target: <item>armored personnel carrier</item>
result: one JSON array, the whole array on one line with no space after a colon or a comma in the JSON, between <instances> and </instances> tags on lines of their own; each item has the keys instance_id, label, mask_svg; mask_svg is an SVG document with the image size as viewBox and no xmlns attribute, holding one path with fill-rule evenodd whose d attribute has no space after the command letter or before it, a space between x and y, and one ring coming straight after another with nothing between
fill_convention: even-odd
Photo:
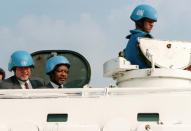
<instances>
[{"instance_id":1,"label":"armored personnel carrier","mask_svg":"<svg viewBox=\"0 0 191 131\"><path fill-rule=\"evenodd\" d=\"M139 38L139 47L151 68L145 69L139 69L139 65L133 65L123 57L118 57L104 63L103 68L103 73L104 77L113 78L117 85L110 85L106 88L100 88L92 87L89 84L91 73L90 65L89 64L85 57L76 52L67 50L52 50L40 51L32 53L33 58L35 62L35 69L32 75L34 76L43 77L47 82L49 77L45 75L45 64L47 59L52 55L62 55L68 58L71 63L69 78L64 89L55 89L7 90L0 90L0 103L1 107L0 112L0 131L170 131L187 131L191 130L191 72L188 70L191 64L190 58L191 48L191 43L178 41L167 41L143 38Z\"/></svg>"}]
</instances>

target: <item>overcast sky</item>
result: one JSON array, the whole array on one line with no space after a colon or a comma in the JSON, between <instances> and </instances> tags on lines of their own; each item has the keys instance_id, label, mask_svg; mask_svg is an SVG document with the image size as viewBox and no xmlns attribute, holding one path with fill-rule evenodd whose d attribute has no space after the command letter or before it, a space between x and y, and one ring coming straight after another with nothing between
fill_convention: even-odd
<instances>
[{"instance_id":1,"label":"overcast sky","mask_svg":"<svg viewBox=\"0 0 191 131\"><path fill-rule=\"evenodd\" d=\"M25 50L31 53L40 50L58 49L75 51L83 55L89 62L91 66L92 75L90 84L94 87L105 87L116 83L109 78L103 78L103 63L108 60L117 57L119 52L125 48L127 41L125 38L129 33L129 29L134 29L134 24L129 17L132 11L137 5L145 3L145 4L149 4L158 10L158 20L151 34L157 39L174 40L191 41L191 16L190 14L191 10L190 6L191 2L190 0L181 0L177 1L173 0L0 0L0 43L1 47L0 56L0 65L6 72L8 77L13 74L7 71L7 67L10 56L15 50Z\"/></svg>"}]
</instances>

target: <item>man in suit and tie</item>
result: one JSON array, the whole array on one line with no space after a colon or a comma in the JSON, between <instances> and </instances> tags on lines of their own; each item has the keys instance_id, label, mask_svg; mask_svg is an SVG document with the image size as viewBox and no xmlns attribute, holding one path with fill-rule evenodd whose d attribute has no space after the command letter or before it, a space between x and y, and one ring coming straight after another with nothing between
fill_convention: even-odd
<instances>
[{"instance_id":1,"label":"man in suit and tie","mask_svg":"<svg viewBox=\"0 0 191 131\"><path fill-rule=\"evenodd\" d=\"M31 68L34 68L34 64L33 60L31 56L28 52L24 51L15 51L11 56L8 66L8 70L14 72L14 75L8 78L3 80L0 84L0 89L33 89L41 87L45 85L45 81L39 78L30 78L31 72Z\"/></svg>"},{"instance_id":2,"label":"man in suit and tie","mask_svg":"<svg viewBox=\"0 0 191 131\"><path fill-rule=\"evenodd\" d=\"M56 88L54 89L60 88L64 88L64 84L65 84L68 77L69 67L70 69L70 63L66 57L62 56L54 56L50 58L49 58L46 65L46 74L49 75L50 80L49 82L46 86L46 87L51 88Z\"/></svg>"}]
</instances>

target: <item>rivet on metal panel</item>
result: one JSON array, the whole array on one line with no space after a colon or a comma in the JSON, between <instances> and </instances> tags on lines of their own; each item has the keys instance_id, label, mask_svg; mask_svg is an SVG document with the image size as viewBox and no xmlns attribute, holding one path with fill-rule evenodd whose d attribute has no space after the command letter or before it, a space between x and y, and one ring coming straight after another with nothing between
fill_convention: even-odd
<instances>
[{"instance_id":1,"label":"rivet on metal panel","mask_svg":"<svg viewBox=\"0 0 191 131\"><path fill-rule=\"evenodd\" d=\"M167 48L171 48L171 44L167 44Z\"/></svg>"},{"instance_id":2,"label":"rivet on metal panel","mask_svg":"<svg viewBox=\"0 0 191 131\"><path fill-rule=\"evenodd\" d=\"M115 86L113 85L109 85L109 88L115 88Z\"/></svg>"},{"instance_id":3,"label":"rivet on metal panel","mask_svg":"<svg viewBox=\"0 0 191 131\"><path fill-rule=\"evenodd\" d=\"M159 120L160 121L157 121L158 126L159 125L163 125L163 122Z\"/></svg>"},{"instance_id":4,"label":"rivet on metal panel","mask_svg":"<svg viewBox=\"0 0 191 131\"><path fill-rule=\"evenodd\" d=\"M147 69L147 76L151 76L151 72L152 72L150 68L148 71Z\"/></svg>"},{"instance_id":5,"label":"rivet on metal panel","mask_svg":"<svg viewBox=\"0 0 191 131\"><path fill-rule=\"evenodd\" d=\"M145 125L145 129L148 131L151 129L150 125Z\"/></svg>"}]
</instances>

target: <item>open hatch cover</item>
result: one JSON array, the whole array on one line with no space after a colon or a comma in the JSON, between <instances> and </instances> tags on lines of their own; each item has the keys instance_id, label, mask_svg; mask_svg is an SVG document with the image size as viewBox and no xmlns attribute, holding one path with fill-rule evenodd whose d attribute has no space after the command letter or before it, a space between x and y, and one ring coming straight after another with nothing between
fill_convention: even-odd
<instances>
[{"instance_id":1,"label":"open hatch cover","mask_svg":"<svg viewBox=\"0 0 191 131\"><path fill-rule=\"evenodd\" d=\"M46 73L46 65L47 59L54 55L63 56L67 58L70 62L71 66L70 66L68 78L66 83L64 86L68 88L81 88L85 85L89 83L91 75L91 69L89 64L87 60L80 54L76 52L68 50L41 50L43 51L38 51L31 54L33 58L35 65L35 67L32 72L32 76L35 77L39 77L43 78L48 84L49 78L48 74L47 76Z\"/></svg>"},{"instance_id":2,"label":"open hatch cover","mask_svg":"<svg viewBox=\"0 0 191 131\"><path fill-rule=\"evenodd\" d=\"M152 55L156 66L158 67L167 68L180 69L184 69L190 66L191 64L191 42L173 41L165 40L161 40L146 38L139 38L138 41L139 43L139 47L143 55L144 55L151 63L152 59L148 54L150 54Z\"/></svg>"}]
</instances>

